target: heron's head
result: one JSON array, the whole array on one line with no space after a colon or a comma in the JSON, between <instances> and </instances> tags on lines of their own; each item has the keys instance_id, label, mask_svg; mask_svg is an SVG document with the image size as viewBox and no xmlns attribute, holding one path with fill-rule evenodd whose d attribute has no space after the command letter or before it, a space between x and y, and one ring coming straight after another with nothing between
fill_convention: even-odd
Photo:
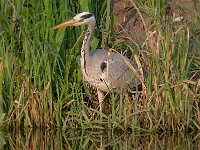
<instances>
[{"instance_id":1,"label":"heron's head","mask_svg":"<svg viewBox=\"0 0 200 150\"><path fill-rule=\"evenodd\" d=\"M87 12L84 12L77 14L74 18L68 21L58 25L52 28L53 29L57 29L66 27L71 26L78 26L86 24L90 25L91 24L95 24L95 18L91 13Z\"/></svg>"}]
</instances>

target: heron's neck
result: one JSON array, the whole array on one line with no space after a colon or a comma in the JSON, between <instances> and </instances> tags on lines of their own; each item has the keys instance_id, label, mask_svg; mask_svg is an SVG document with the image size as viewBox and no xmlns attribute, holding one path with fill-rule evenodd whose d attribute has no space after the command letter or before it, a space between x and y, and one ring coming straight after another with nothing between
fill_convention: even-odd
<instances>
[{"instance_id":1,"label":"heron's neck","mask_svg":"<svg viewBox=\"0 0 200 150\"><path fill-rule=\"evenodd\" d=\"M90 42L93 30L92 30L90 26L89 26L87 31L86 31L84 39L82 45L81 52L81 56L88 55L89 55L90 46Z\"/></svg>"},{"instance_id":2,"label":"heron's neck","mask_svg":"<svg viewBox=\"0 0 200 150\"><path fill-rule=\"evenodd\" d=\"M89 50L90 52L90 41L94 28L95 24L94 26L90 26L89 24L88 29L86 32L85 37L82 44L81 53L80 62L81 60L81 69L84 77L87 78L89 76L87 70L87 60L90 59Z\"/></svg>"}]
</instances>

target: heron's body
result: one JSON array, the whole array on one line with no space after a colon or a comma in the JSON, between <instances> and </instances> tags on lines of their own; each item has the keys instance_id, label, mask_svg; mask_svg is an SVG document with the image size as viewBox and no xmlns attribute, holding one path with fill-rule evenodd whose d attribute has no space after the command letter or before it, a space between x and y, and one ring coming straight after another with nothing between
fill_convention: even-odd
<instances>
[{"instance_id":1,"label":"heron's body","mask_svg":"<svg viewBox=\"0 0 200 150\"><path fill-rule=\"evenodd\" d=\"M104 96L103 97L103 92L115 92L119 93L121 91L128 88L132 88L140 84L140 81L136 78L134 74L128 66L124 59L132 64L134 64L127 58L123 58L119 53L111 52L107 50L103 49L98 49L94 51L90 51L90 40L93 32L95 28L96 22L94 17L91 13L85 12L84 12L77 15L71 20L55 27L52 29L56 29L61 28L67 26L77 26L81 25L86 24L88 25L88 29L85 35L85 37L82 44L80 61L81 63L81 69L85 82L86 80L89 84L97 89L100 107L100 112L102 109L101 107ZM132 66L135 68L136 70L136 66Z\"/></svg>"},{"instance_id":2,"label":"heron's body","mask_svg":"<svg viewBox=\"0 0 200 150\"><path fill-rule=\"evenodd\" d=\"M108 50L100 49L95 50L97 51L89 52L89 54L86 58L90 57L88 58L86 62L85 67L81 66L82 68L82 72L86 71L86 74L84 74L84 78L87 82L101 91L106 92L111 92L113 91L118 93L125 89L135 87L139 82L136 77L134 79L134 74L127 65L121 55L117 53L106 51ZM128 58L127 61L129 61Z\"/></svg>"}]
</instances>

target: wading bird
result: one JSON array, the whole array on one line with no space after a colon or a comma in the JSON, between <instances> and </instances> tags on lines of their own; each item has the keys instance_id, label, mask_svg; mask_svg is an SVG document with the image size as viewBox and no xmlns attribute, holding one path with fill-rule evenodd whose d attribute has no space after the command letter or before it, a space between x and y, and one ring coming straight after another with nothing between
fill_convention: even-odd
<instances>
[{"instance_id":1,"label":"wading bird","mask_svg":"<svg viewBox=\"0 0 200 150\"><path fill-rule=\"evenodd\" d=\"M86 32L85 37L82 44L80 61L81 63L81 69L83 76L84 80L89 83L89 85L95 88L96 88L99 102L100 111L102 111L102 102L104 98L104 92L108 93L111 92L121 93L124 89L133 88L141 84L140 80L135 76L133 72L127 64L127 62L132 64L132 63L129 59L124 57L120 54L115 52L111 52L107 50L103 49L97 49L94 51L90 51L90 42L92 35L93 32L95 28L96 22L95 18L91 13L87 12L82 12L84 13L77 14L73 19L56 26L51 29L56 29L63 28L69 26L73 26L88 25L88 29ZM134 68L137 69L137 67L133 65Z\"/></svg>"}]
</instances>

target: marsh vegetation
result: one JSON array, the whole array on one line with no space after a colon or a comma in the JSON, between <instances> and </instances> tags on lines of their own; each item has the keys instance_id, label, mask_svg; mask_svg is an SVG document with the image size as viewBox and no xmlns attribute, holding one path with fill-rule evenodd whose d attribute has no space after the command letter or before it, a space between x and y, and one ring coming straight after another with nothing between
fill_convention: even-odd
<instances>
[{"instance_id":1,"label":"marsh vegetation","mask_svg":"<svg viewBox=\"0 0 200 150\"><path fill-rule=\"evenodd\" d=\"M158 132L195 131L200 130L200 105L199 101L200 97L199 93L200 89L200 21L199 2L195 1L195 9L186 10L190 15L190 19L181 19L181 16L174 16L170 14L168 1L130 1L131 7L137 13L145 32L143 34L145 40L137 41L118 37L114 27L116 17L111 14L111 0L105 0L99 5L98 1L68 0L47 0L35 2L35 0L1 0L0 5L0 106L0 123L2 128L14 131L19 128L30 127L40 127L50 129L54 128L71 129L89 129L94 131L103 130L126 132L129 130L136 132ZM83 11L88 11L94 14L97 20L97 29L93 37L91 44L92 50L99 47L111 49L114 49L141 65L146 72L145 80L145 85L140 93L129 97L131 101L131 109L129 110L124 100L124 95L112 93L108 94L104 102L103 120L99 120L99 114L97 100L89 95L88 91L83 83L78 59L84 34L86 27L71 28L63 29L57 31L49 30L54 26L72 18L76 14ZM173 4L176 8L182 10L183 7ZM181 20L176 21L177 18Z\"/></svg>"}]
</instances>

